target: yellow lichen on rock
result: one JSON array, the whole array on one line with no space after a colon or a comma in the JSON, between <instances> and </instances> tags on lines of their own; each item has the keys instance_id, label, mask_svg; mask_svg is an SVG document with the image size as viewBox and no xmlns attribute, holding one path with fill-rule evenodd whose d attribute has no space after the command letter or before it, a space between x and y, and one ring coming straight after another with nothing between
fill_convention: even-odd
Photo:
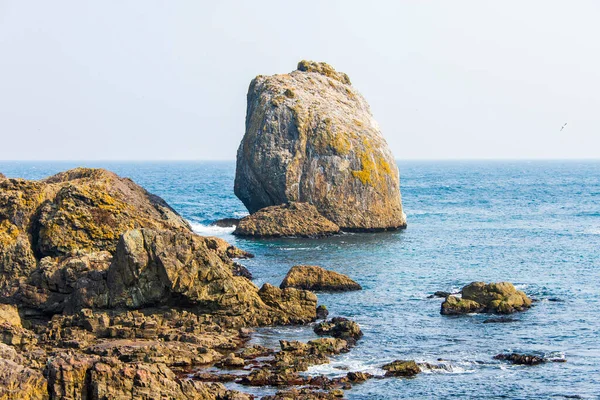
<instances>
[{"instance_id":1,"label":"yellow lichen on rock","mask_svg":"<svg viewBox=\"0 0 600 400\"><path fill-rule=\"evenodd\" d=\"M323 216L347 230L373 230L402 228L406 226L406 219L402 209L398 174L394 159L369 109L367 102L349 83L347 75L336 71L328 64L301 60L297 70L290 73L257 78L251 82L248 94L248 105L246 121L246 132L238 151L234 191L251 213L266 207L294 201L312 203Z\"/></svg>"}]
</instances>

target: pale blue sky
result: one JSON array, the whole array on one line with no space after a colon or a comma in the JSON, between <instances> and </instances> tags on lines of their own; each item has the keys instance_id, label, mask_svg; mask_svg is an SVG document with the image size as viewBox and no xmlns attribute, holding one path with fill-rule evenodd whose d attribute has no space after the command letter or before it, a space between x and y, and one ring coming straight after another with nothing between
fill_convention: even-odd
<instances>
[{"instance_id":1,"label":"pale blue sky","mask_svg":"<svg viewBox=\"0 0 600 400\"><path fill-rule=\"evenodd\" d=\"M347 1L260 1L44 1L0 0L0 160L29 159L98 160L233 159L244 130L246 90L254 75L290 72L302 58L324 61L349 74L355 87L365 95L395 156L400 159L527 158L600 158L600 1Z\"/></svg>"}]
</instances>

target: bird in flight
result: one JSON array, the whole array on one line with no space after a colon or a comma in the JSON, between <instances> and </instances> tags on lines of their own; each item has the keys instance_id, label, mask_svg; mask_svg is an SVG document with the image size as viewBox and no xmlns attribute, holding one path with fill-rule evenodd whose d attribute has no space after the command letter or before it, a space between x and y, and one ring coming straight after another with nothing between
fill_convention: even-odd
<instances>
[{"instance_id":1,"label":"bird in flight","mask_svg":"<svg viewBox=\"0 0 600 400\"><path fill-rule=\"evenodd\" d=\"M566 127L567 123L563 123L565 124L561 127L560 131L564 131L562 130Z\"/></svg>"}]
</instances>

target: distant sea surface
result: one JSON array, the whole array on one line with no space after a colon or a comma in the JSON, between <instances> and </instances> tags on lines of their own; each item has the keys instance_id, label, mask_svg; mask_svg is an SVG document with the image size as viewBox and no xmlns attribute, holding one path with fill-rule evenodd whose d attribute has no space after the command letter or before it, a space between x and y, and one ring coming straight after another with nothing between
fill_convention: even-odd
<instances>
[{"instance_id":1,"label":"distant sea surface","mask_svg":"<svg viewBox=\"0 0 600 400\"><path fill-rule=\"evenodd\" d=\"M76 166L103 167L129 178L162 197L189 221L199 234L221 236L237 246L256 254L256 258L245 261L259 286L266 282L278 285L290 267L297 264L316 264L348 275L363 285L363 291L338 294L318 294L319 302L328 306L331 316L346 316L359 322L365 335L351 352L333 359L333 363L310 368L309 374L345 375L347 370L380 373L378 366L395 359L414 359L418 362L443 363L445 371L426 371L413 379L370 380L346 392L348 399L442 399L487 398L529 399L556 398L600 398L600 161L477 162L399 162L403 203L408 219L408 229L399 232L368 234L345 234L324 239L247 240L233 237L230 229L209 227L213 220L247 215L244 205L233 195L235 162L127 163L123 162L0 162L0 172L10 177L39 179ZM436 291L456 291L471 281L509 281L538 301L530 311L513 315L517 322L497 324L483 322L490 315L440 316L441 299L427 298ZM311 327L260 328L252 341L276 347L279 339L314 339ZM549 363L536 366L513 366L492 359L500 352L526 352L567 359L567 363ZM256 394L273 393L274 389L235 387Z\"/></svg>"}]
</instances>

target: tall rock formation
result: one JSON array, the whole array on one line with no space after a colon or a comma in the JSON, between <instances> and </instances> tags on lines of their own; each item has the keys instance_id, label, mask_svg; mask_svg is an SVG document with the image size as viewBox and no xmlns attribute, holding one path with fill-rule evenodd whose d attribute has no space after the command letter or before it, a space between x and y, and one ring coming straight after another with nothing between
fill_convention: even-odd
<instances>
[{"instance_id":1,"label":"tall rock formation","mask_svg":"<svg viewBox=\"0 0 600 400\"><path fill-rule=\"evenodd\" d=\"M402 209L398 170L393 156L384 139L365 99L352 86L347 75L336 71L328 64L301 60L297 70L287 74L268 76L258 76L251 82L247 97L246 131L237 153L235 192L251 213L268 206L283 204L293 201L311 203L324 216L346 230L374 230L402 228L406 226L406 218Z\"/></svg>"}]
</instances>

